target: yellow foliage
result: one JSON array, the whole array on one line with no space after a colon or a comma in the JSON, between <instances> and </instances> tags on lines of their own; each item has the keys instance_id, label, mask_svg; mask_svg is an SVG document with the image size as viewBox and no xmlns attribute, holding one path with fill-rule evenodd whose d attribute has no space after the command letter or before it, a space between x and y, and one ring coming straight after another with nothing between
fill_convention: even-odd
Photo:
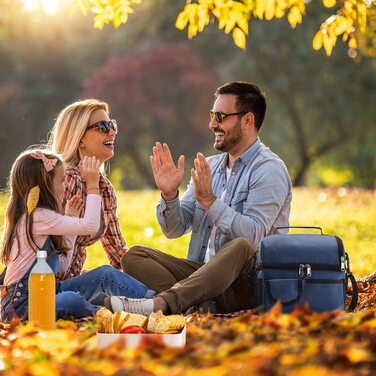
<instances>
[{"instance_id":1,"label":"yellow foliage","mask_svg":"<svg viewBox=\"0 0 376 376\"><path fill-rule=\"evenodd\" d=\"M273 0L266 0L265 2L266 4L265 17L267 20L271 20L274 17L275 13L275 1Z\"/></svg>"},{"instance_id":2,"label":"yellow foliage","mask_svg":"<svg viewBox=\"0 0 376 376\"><path fill-rule=\"evenodd\" d=\"M302 13L300 8L296 6L295 6L291 8L289 13L288 16L288 20L292 28L295 28L298 23L299 25L302 21L302 17L304 13Z\"/></svg>"},{"instance_id":3,"label":"yellow foliage","mask_svg":"<svg viewBox=\"0 0 376 376\"><path fill-rule=\"evenodd\" d=\"M241 48L245 48L249 22L252 17L269 20L283 17L287 14L287 18L292 28L301 23L305 14L306 0L186 0L186 5L178 15L174 26L180 30L187 28L189 40L201 32L212 21L218 21L218 28L226 33L233 32L234 43ZM349 48L358 48L352 46L356 45L356 41L349 37L350 33L358 32L365 34L367 26L367 12L369 7L375 7L375 2L370 2L366 0L323 0L323 5L327 8L338 6L339 10L322 23L319 30L314 37L313 48L318 50L324 47L326 54L330 56L335 45L338 37L342 35L342 41L349 43ZM79 8L84 15L89 11L94 14L94 27L102 30L105 24L112 23L115 28L127 22L129 15L134 12L133 5L139 4L142 0L73 0L74 8ZM321 40L318 36L318 33L322 33Z\"/></svg>"},{"instance_id":4,"label":"yellow foliage","mask_svg":"<svg viewBox=\"0 0 376 376\"><path fill-rule=\"evenodd\" d=\"M312 45L314 50L318 50L321 49L323 42L323 35L319 32L317 32L314 37Z\"/></svg>"},{"instance_id":5,"label":"yellow foliage","mask_svg":"<svg viewBox=\"0 0 376 376\"><path fill-rule=\"evenodd\" d=\"M356 49L357 47L357 42L355 37L353 37L355 36L351 37L348 44L349 46L349 48Z\"/></svg>"},{"instance_id":6,"label":"yellow foliage","mask_svg":"<svg viewBox=\"0 0 376 376\"><path fill-rule=\"evenodd\" d=\"M235 28L233 31L233 37L235 45L236 45L240 48L245 49L246 47L246 36L244 32L239 28Z\"/></svg>"},{"instance_id":7,"label":"yellow foliage","mask_svg":"<svg viewBox=\"0 0 376 376\"><path fill-rule=\"evenodd\" d=\"M361 33L365 33L367 22L367 4L365 0L347 0L341 3L341 7L337 14L330 17L321 25L319 32L328 37L323 37L325 42L323 45L328 56L330 56L338 37L342 34L342 41L348 41L349 48L356 49L357 47L357 43L355 37L349 37L351 33L352 36L357 29ZM324 0L324 5L328 7L334 1Z\"/></svg>"},{"instance_id":8,"label":"yellow foliage","mask_svg":"<svg viewBox=\"0 0 376 376\"><path fill-rule=\"evenodd\" d=\"M335 6L337 2L336 0L323 0L323 3L326 8L330 8Z\"/></svg>"}]
</instances>

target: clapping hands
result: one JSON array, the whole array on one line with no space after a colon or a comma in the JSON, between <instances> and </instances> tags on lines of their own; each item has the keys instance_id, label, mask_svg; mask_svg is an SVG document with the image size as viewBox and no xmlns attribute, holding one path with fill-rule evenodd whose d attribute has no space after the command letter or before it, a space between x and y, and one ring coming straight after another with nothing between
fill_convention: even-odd
<instances>
[{"instance_id":1,"label":"clapping hands","mask_svg":"<svg viewBox=\"0 0 376 376\"><path fill-rule=\"evenodd\" d=\"M182 154L178 160L178 166L176 167L172 159L171 153L167 144L163 144L157 142L153 149L153 156L150 157L150 161L156 184L160 190L164 199L167 201L174 199L178 193L178 189L182 181L184 172L184 162L185 158Z\"/></svg>"}]
</instances>

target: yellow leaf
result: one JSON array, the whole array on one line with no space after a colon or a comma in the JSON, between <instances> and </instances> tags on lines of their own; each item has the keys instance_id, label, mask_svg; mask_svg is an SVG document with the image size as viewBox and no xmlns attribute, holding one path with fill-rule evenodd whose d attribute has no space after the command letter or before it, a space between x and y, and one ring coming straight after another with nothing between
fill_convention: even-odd
<instances>
[{"instance_id":1,"label":"yellow leaf","mask_svg":"<svg viewBox=\"0 0 376 376\"><path fill-rule=\"evenodd\" d=\"M203 31L204 27L208 24L210 19L209 14L207 8L203 7L200 7L202 8L198 10L198 31L201 32Z\"/></svg>"},{"instance_id":2,"label":"yellow leaf","mask_svg":"<svg viewBox=\"0 0 376 376\"><path fill-rule=\"evenodd\" d=\"M337 1L335 0L323 0L323 3L326 8L330 8L336 5Z\"/></svg>"},{"instance_id":3,"label":"yellow leaf","mask_svg":"<svg viewBox=\"0 0 376 376\"><path fill-rule=\"evenodd\" d=\"M274 16L275 12L275 4L274 0L266 0L265 3L266 1L265 17L267 20L271 20Z\"/></svg>"},{"instance_id":4,"label":"yellow leaf","mask_svg":"<svg viewBox=\"0 0 376 376\"><path fill-rule=\"evenodd\" d=\"M331 37L330 39L327 33L323 35L323 45L326 52L327 56L330 56L332 52L334 45L332 42Z\"/></svg>"},{"instance_id":5,"label":"yellow leaf","mask_svg":"<svg viewBox=\"0 0 376 376\"><path fill-rule=\"evenodd\" d=\"M253 13L257 18L263 19L263 17L265 10L266 2L261 0L256 2L256 7Z\"/></svg>"},{"instance_id":6,"label":"yellow leaf","mask_svg":"<svg viewBox=\"0 0 376 376\"><path fill-rule=\"evenodd\" d=\"M297 7L292 7L288 15L288 20L292 28L295 28L297 24L300 24L302 20L302 15Z\"/></svg>"},{"instance_id":7,"label":"yellow leaf","mask_svg":"<svg viewBox=\"0 0 376 376\"><path fill-rule=\"evenodd\" d=\"M32 212L37 206L39 200L40 190L39 186L34 186L30 191L27 198L27 206L28 214L30 215Z\"/></svg>"},{"instance_id":8,"label":"yellow leaf","mask_svg":"<svg viewBox=\"0 0 376 376\"><path fill-rule=\"evenodd\" d=\"M180 30L183 30L186 26L188 22L189 18L189 14L184 9L178 16L175 25L175 27Z\"/></svg>"},{"instance_id":9,"label":"yellow leaf","mask_svg":"<svg viewBox=\"0 0 376 376\"><path fill-rule=\"evenodd\" d=\"M248 34L248 20L246 16L242 15L238 15L237 19L237 23L239 27L243 30L245 34Z\"/></svg>"},{"instance_id":10,"label":"yellow leaf","mask_svg":"<svg viewBox=\"0 0 376 376\"><path fill-rule=\"evenodd\" d=\"M239 28L235 27L237 28L234 28L233 33L232 33L235 45L239 47L240 48L245 49L246 47L246 36L244 32Z\"/></svg>"},{"instance_id":11,"label":"yellow leaf","mask_svg":"<svg viewBox=\"0 0 376 376\"><path fill-rule=\"evenodd\" d=\"M312 43L314 51L315 50L320 50L322 46L323 42L322 35L321 31L318 31L315 35L313 39L313 43Z\"/></svg>"},{"instance_id":12,"label":"yellow leaf","mask_svg":"<svg viewBox=\"0 0 376 376\"><path fill-rule=\"evenodd\" d=\"M364 33L366 29L367 19L367 11L366 4L364 3L358 3L357 6L358 17L357 18L359 29L362 32L360 33Z\"/></svg>"},{"instance_id":13,"label":"yellow leaf","mask_svg":"<svg viewBox=\"0 0 376 376\"><path fill-rule=\"evenodd\" d=\"M372 359L372 355L365 349L358 347L353 346L348 349L345 353L351 363L366 362L371 360Z\"/></svg>"},{"instance_id":14,"label":"yellow leaf","mask_svg":"<svg viewBox=\"0 0 376 376\"><path fill-rule=\"evenodd\" d=\"M284 8L281 8L277 6L275 10L275 17L279 19L280 18L281 18L285 15L285 11Z\"/></svg>"},{"instance_id":15,"label":"yellow leaf","mask_svg":"<svg viewBox=\"0 0 376 376\"><path fill-rule=\"evenodd\" d=\"M191 22L189 25L188 30L188 38L191 39L195 36L196 36L197 32L197 26Z\"/></svg>"},{"instance_id":16,"label":"yellow leaf","mask_svg":"<svg viewBox=\"0 0 376 376\"><path fill-rule=\"evenodd\" d=\"M349 48L351 48L356 49L357 47L357 42L355 37L351 37L348 43Z\"/></svg>"},{"instance_id":17,"label":"yellow leaf","mask_svg":"<svg viewBox=\"0 0 376 376\"><path fill-rule=\"evenodd\" d=\"M342 41L345 42L346 42L349 36L349 34L345 33L344 33L342 37Z\"/></svg>"},{"instance_id":18,"label":"yellow leaf","mask_svg":"<svg viewBox=\"0 0 376 376\"><path fill-rule=\"evenodd\" d=\"M236 20L235 16L232 15L230 19L228 21L225 28L225 33L227 34L234 28L236 21Z\"/></svg>"},{"instance_id":19,"label":"yellow leaf","mask_svg":"<svg viewBox=\"0 0 376 376\"><path fill-rule=\"evenodd\" d=\"M340 35L347 31L350 31L351 29L351 25L348 19L342 16L338 16L336 20L336 24L334 30L334 31L336 35Z\"/></svg>"}]
</instances>

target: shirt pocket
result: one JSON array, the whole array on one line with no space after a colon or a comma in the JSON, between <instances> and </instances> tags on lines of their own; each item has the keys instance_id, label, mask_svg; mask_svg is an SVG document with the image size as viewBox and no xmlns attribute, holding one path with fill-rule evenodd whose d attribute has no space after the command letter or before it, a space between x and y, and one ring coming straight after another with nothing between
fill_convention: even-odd
<instances>
[{"instance_id":1,"label":"shirt pocket","mask_svg":"<svg viewBox=\"0 0 376 376\"><path fill-rule=\"evenodd\" d=\"M247 191L242 191L236 193L231 203L232 208L237 212L242 213L244 204L246 202L249 192Z\"/></svg>"}]
</instances>

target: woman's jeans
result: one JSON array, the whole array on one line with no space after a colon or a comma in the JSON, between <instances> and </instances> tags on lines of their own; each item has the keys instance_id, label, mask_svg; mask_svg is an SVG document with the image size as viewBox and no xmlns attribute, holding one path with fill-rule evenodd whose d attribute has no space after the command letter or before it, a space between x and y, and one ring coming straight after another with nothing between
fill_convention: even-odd
<instances>
[{"instance_id":1,"label":"woman's jeans","mask_svg":"<svg viewBox=\"0 0 376 376\"><path fill-rule=\"evenodd\" d=\"M97 310L102 307L90 303L103 293L109 296L114 295L135 298L150 298L154 296L155 292L149 289L143 284L127 274L108 265L104 265L79 276L59 282L57 283L56 310L56 314L57 318L67 318L72 315L77 318L93 316Z\"/></svg>"},{"instance_id":2,"label":"woman's jeans","mask_svg":"<svg viewBox=\"0 0 376 376\"><path fill-rule=\"evenodd\" d=\"M90 303L95 300L98 301L98 297L105 295L116 295L134 298L150 298L156 295L154 291L150 290L142 283L127 274L108 265L104 265L73 278L57 282L56 287L56 319L62 318L65 319L70 317L79 318L93 316L102 306ZM16 315L22 320L28 320L28 279L31 271L36 262L36 260L22 278L18 282L8 286L0 286L1 295L0 308L0 321L9 321ZM58 255L53 249L52 242L48 239L43 247L48 253L47 262L56 275L58 270ZM5 270L1 275L2 278L5 274ZM0 277L0 285L2 284Z\"/></svg>"}]
</instances>

